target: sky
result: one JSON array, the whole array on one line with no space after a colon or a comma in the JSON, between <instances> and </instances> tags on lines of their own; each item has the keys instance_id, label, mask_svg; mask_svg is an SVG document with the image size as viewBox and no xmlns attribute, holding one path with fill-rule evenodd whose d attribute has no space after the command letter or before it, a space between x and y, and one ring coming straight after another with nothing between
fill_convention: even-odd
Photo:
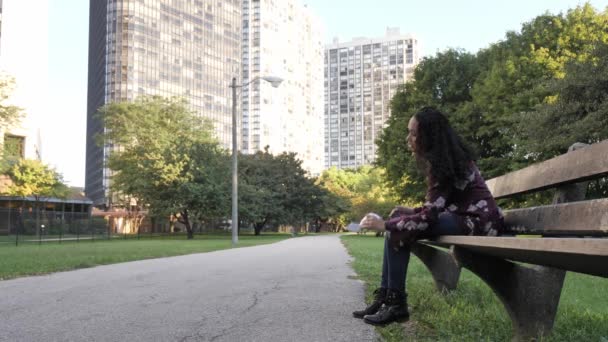
<instances>
[{"instance_id":1,"label":"sky","mask_svg":"<svg viewBox=\"0 0 608 342\"><path fill-rule=\"evenodd\" d=\"M410 33L416 35L422 47L423 56L429 56L449 48L461 48L473 53L503 39L507 31L518 31L522 24L547 11L554 14L567 11L585 2L576 0L470 0L466 1L444 0L376 0L372 1L352 0L300 0L319 17L325 32L325 43L330 43L335 36L342 42L350 41L353 37L379 37L384 35L387 27L399 27L402 33ZM43 131L43 160L62 173L66 182L72 186L84 186L86 131L87 61L88 49L88 0L49 0L49 91L49 115L54 118ZM604 10L608 5L608 1L589 1L597 10Z\"/></svg>"}]
</instances>

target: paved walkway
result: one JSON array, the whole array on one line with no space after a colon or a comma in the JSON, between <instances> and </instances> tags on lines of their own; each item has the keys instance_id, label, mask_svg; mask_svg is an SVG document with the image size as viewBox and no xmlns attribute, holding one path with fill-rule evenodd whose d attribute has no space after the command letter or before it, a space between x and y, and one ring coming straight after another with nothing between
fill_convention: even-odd
<instances>
[{"instance_id":1,"label":"paved walkway","mask_svg":"<svg viewBox=\"0 0 608 342\"><path fill-rule=\"evenodd\" d=\"M348 264L350 258L337 236L314 236L286 240L275 244L160 259L138 261L0 282L0 341L295 341L377 341L378 337L370 326L351 316L351 312L361 306L364 296L363 283L348 277L355 273Z\"/></svg>"}]
</instances>

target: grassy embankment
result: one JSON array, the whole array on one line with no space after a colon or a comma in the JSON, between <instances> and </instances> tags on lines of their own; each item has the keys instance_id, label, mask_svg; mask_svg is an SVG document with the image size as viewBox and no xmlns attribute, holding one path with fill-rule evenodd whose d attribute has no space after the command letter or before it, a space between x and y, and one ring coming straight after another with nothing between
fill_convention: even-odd
<instances>
[{"instance_id":1,"label":"grassy embankment","mask_svg":"<svg viewBox=\"0 0 608 342\"><path fill-rule=\"evenodd\" d=\"M91 241L83 240L79 242L71 241L35 243L21 244L17 247L12 244L0 244L0 279L7 279L30 275L35 275L115 263L196 253L208 252L231 248L231 236L227 234L209 234L207 235L196 235L193 240L187 240L184 235L168 237L143 238L139 240L132 238L128 239L100 240ZM288 234L264 233L259 236L248 234L240 234L238 246L243 247L272 243L292 237Z\"/></svg>"},{"instance_id":2,"label":"grassy embankment","mask_svg":"<svg viewBox=\"0 0 608 342\"><path fill-rule=\"evenodd\" d=\"M380 333L387 342L410 340L425 341L449 340L456 341L509 341L511 337L511 324L507 314L502 305L488 286L468 270L463 269L457 290L446 296L439 294L435 287L430 273L416 257L412 256L409 267L407 282L408 300L411 313L410 321L403 324L394 323L378 329ZM554 327L553 334L543 341L589 341L608 342L608 279L568 272L566 278ZM370 235L350 235L342 238L350 253L354 257L353 266L358 275L367 285L367 295L370 300L372 292L378 285L380 277L383 247L383 240Z\"/></svg>"}]
</instances>

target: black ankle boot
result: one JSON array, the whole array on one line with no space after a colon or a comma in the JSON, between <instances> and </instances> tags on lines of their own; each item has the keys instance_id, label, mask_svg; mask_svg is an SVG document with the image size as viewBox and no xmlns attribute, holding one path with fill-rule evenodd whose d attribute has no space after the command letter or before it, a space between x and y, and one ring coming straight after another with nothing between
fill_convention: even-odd
<instances>
[{"instance_id":1,"label":"black ankle boot","mask_svg":"<svg viewBox=\"0 0 608 342\"><path fill-rule=\"evenodd\" d=\"M353 313L354 318L362 318L366 315L376 314L380 308L385 301L387 292L386 288L377 288L374 292L374 299L372 303L367 307L363 310L355 311Z\"/></svg>"},{"instance_id":2,"label":"black ankle boot","mask_svg":"<svg viewBox=\"0 0 608 342\"><path fill-rule=\"evenodd\" d=\"M390 289L387 292L386 300L383 306L379 309L377 313L364 316L364 321L369 324L376 325L383 325L398 321L404 321L409 318L409 314L407 306L406 294L402 291Z\"/></svg>"}]
</instances>

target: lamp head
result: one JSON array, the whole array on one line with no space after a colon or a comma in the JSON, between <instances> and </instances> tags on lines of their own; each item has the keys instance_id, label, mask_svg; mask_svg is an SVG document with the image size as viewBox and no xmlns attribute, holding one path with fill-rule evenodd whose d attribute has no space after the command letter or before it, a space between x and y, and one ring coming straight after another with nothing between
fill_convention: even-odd
<instances>
[{"instance_id":1,"label":"lamp head","mask_svg":"<svg viewBox=\"0 0 608 342\"><path fill-rule=\"evenodd\" d=\"M262 77L262 79L268 82L275 88L276 88L282 83L283 79L279 77L273 76L266 76Z\"/></svg>"}]
</instances>

